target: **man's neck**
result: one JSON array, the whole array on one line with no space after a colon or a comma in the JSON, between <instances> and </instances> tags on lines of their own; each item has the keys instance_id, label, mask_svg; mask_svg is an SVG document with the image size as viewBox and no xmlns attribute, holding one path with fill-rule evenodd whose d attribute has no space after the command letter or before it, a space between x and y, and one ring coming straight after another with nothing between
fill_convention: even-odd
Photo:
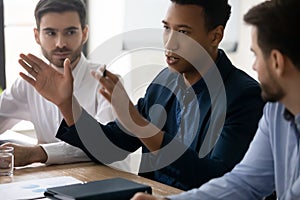
<instances>
[{"instance_id":1,"label":"man's neck","mask_svg":"<svg viewBox=\"0 0 300 200\"><path fill-rule=\"evenodd\" d=\"M190 72L191 73L185 73L183 74L186 85L192 85L199 81L202 77L216 62L218 58L218 49L217 49L212 53L211 53L209 58L206 61L202 60L201 65L201 69L197 70L196 68L195 70Z\"/></svg>"},{"instance_id":2,"label":"man's neck","mask_svg":"<svg viewBox=\"0 0 300 200\"><path fill-rule=\"evenodd\" d=\"M299 78L293 77L293 79L286 83L285 86L286 94L284 98L281 101L285 106L293 115L297 115L300 114L300 94L299 90L300 80L300 76Z\"/></svg>"}]
</instances>

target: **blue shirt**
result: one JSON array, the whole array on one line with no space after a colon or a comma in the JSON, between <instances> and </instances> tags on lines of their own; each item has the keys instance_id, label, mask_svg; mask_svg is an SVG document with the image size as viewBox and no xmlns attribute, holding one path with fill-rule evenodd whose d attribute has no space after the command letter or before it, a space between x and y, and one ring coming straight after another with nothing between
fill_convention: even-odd
<instances>
[{"instance_id":1,"label":"blue shirt","mask_svg":"<svg viewBox=\"0 0 300 200\"><path fill-rule=\"evenodd\" d=\"M163 131L164 136L161 148L167 151L160 150L157 155L151 154L139 139L132 136L124 130L117 121L104 125L98 123L84 112L76 123L76 127L68 127L63 120L57 134L58 138L82 149L94 160L104 163L108 163L123 159L126 155L142 146L143 154L139 174L145 177L185 190L197 187L213 178L221 176L232 169L243 157L253 138L261 117L264 103L261 98L259 84L247 74L233 66L224 52L220 50L216 63L226 95L226 99L218 98L221 94L217 80L213 76L215 72L213 69L208 71L203 78L190 87L185 85L182 75L172 72L167 68L160 72L147 89L145 96L139 100L136 106L140 114ZM207 86L207 81L216 86L212 95ZM206 153L202 154L202 149L209 149ZM209 143L210 148L204 148ZM83 133L80 137L78 132Z\"/></svg>"},{"instance_id":2,"label":"blue shirt","mask_svg":"<svg viewBox=\"0 0 300 200\"><path fill-rule=\"evenodd\" d=\"M260 199L275 190L277 195L278 199L293 200L300 199L300 154L299 149L300 117L300 112L296 117L289 113L281 103L269 103L265 106L263 116L260 121L258 130L253 141L250 146L248 151L242 161L230 172L220 178L214 179L201 187L179 195L169 196L171 200L183 199L187 199L191 200L196 199L226 199L230 200L237 199Z\"/></svg>"}]
</instances>

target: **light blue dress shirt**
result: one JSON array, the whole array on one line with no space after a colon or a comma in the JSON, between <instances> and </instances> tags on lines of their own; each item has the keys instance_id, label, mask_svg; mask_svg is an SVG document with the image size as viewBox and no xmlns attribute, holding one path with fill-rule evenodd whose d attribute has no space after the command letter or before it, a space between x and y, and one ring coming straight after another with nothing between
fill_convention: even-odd
<instances>
[{"instance_id":1,"label":"light blue dress shirt","mask_svg":"<svg viewBox=\"0 0 300 200\"><path fill-rule=\"evenodd\" d=\"M295 200L300 199L300 154L299 149L300 127L300 113L295 116L288 112L281 103L269 103L265 106L263 116L259 123L259 127L254 139L249 148L243 160L230 172L221 177L212 180L198 189L194 189L181 194L168 197L173 200L182 199L187 199L191 200L200 199L226 199L231 200L240 199L261 199L269 194L275 189L278 199L291 200Z\"/></svg>"}]
</instances>

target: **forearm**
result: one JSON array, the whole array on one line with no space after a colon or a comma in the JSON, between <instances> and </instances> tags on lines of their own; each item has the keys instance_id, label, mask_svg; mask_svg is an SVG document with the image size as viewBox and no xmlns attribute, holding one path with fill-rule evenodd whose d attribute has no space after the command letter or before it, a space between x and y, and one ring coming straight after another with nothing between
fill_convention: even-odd
<instances>
[{"instance_id":1,"label":"forearm","mask_svg":"<svg viewBox=\"0 0 300 200\"><path fill-rule=\"evenodd\" d=\"M70 126L74 125L80 116L82 111L82 109L79 103L75 97L73 96L72 95L72 99L69 99L63 102L62 104L58 105L58 107L60 110L68 126Z\"/></svg>"},{"instance_id":2,"label":"forearm","mask_svg":"<svg viewBox=\"0 0 300 200\"><path fill-rule=\"evenodd\" d=\"M45 144L41 144L42 147L46 153L48 157L46 162L45 163L49 165L52 164L60 164L78 162L86 161L90 161L90 160L86 154L80 149L64 142L54 142L56 143Z\"/></svg>"},{"instance_id":3,"label":"forearm","mask_svg":"<svg viewBox=\"0 0 300 200\"><path fill-rule=\"evenodd\" d=\"M100 124L91 116L83 110L81 115L76 124L71 127L67 125L65 121L62 122L57 133L56 137L68 143L81 149L94 161L109 164L116 161L122 160L131 152L135 151L139 146L135 145L137 139L128 135L120 130L115 123L105 126ZM120 151L120 148L126 150L128 151ZM92 147L98 147L96 149ZM108 155L107 152L111 152Z\"/></svg>"},{"instance_id":4,"label":"forearm","mask_svg":"<svg viewBox=\"0 0 300 200\"><path fill-rule=\"evenodd\" d=\"M28 147L29 146L23 146L15 144L12 144L8 143L7 146L12 146L14 147L15 165L16 166L23 166L34 163L39 162L43 163L46 162L47 158L47 154L46 153L41 146L37 145Z\"/></svg>"},{"instance_id":5,"label":"forearm","mask_svg":"<svg viewBox=\"0 0 300 200\"><path fill-rule=\"evenodd\" d=\"M144 118L133 105L132 103L129 108L129 111L130 117L122 117L122 121L121 122L128 130L130 132L140 139L140 140L147 148L149 150L152 152L159 150L161 147L164 135L164 132L162 131L153 124Z\"/></svg>"}]
</instances>

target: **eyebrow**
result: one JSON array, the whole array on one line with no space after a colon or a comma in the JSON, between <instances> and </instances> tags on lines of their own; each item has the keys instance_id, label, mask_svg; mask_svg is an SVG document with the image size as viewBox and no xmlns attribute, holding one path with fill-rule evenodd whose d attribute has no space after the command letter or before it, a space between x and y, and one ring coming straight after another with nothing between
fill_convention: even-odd
<instances>
[{"instance_id":1,"label":"eyebrow","mask_svg":"<svg viewBox=\"0 0 300 200\"><path fill-rule=\"evenodd\" d=\"M179 28L184 28L191 29L193 28L189 26L184 24L177 24L179 25L175 25ZM167 22L163 20L162 19L162 23L166 25L168 25L168 22Z\"/></svg>"},{"instance_id":2,"label":"eyebrow","mask_svg":"<svg viewBox=\"0 0 300 200\"><path fill-rule=\"evenodd\" d=\"M65 28L64 31L73 30L79 30L79 28L74 26L70 26L72 27ZM57 29L49 27L45 27L47 28L44 28L41 30L46 31L57 31Z\"/></svg>"}]
</instances>

